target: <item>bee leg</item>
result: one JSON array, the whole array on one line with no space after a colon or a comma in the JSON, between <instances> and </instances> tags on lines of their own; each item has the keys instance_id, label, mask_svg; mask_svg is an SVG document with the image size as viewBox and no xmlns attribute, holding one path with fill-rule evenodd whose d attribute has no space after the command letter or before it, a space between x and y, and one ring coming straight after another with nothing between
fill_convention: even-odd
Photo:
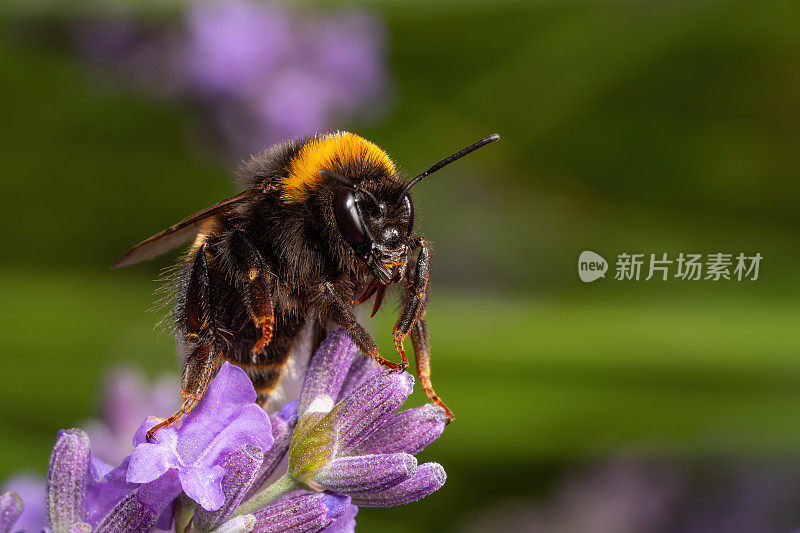
<instances>
[{"instance_id":1,"label":"bee leg","mask_svg":"<svg viewBox=\"0 0 800 533\"><path fill-rule=\"evenodd\" d=\"M393 333L396 348L401 355L404 365L408 362L403 347L403 341L410 333L415 355L417 376L430 401L444 409L448 423L454 419L453 413L444 403L435 392L431 380L431 355L428 328L424 318L429 301L429 286L431 250L427 242L418 237L413 246L421 248L413 272L409 273L410 282L407 287L407 298L400 317L395 326Z\"/></svg>"},{"instance_id":2,"label":"bee leg","mask_svg":"<svg viewBox=\"0 0 800 533\"><path fill-rule=\"evenodd\" d=\"M401 366L405 369L408 365L408 359L403 346L403 341L408 335L416 320L423 318L427 307L429 298L428 294L430 271L431 250L427 242L417 237L413 243L414 248L421 248L413 271L409 271L409 282L407 286L407 297L400 316L393 330L394 343L397 351L401 358Z\"/></svg>"},{"instance_id":3,"label":"bee leg","mask_svg":"<svg viewBox=\"0 0 800 533\"><path fill-rule=\"evenodd\" d=\"M421 382L421 386L426 393L430 401L444 409L448 424L454 420L454 414L434 391L431 380L430 351L429 336L427 323L421 318L415 321L411 331L411 338L415 353L416 366L417 374Z\"/></svg>"},{"instance_id":4,"label":"bee leg","mask_svg":"<svg viewBox=\"0 0 800 533\"><path fill-rule=\"evenodd\" d=\"M273 279L267 270L261 255L243 232L237 230L230 236L230 248L243 284L242 293L245 307L252 321L261 332L261 336L251 350L252 363L258 363L258 357L271 340L273 332L274 320L274 306L271 291Z\"/></svg>"},{"instance_id":5,"label":"bee leg","mask_svg":"<svg viewBox=\"0 0 800 533\"><path fill-rule=\"evenodd\" d=\"M335 291L331 283L327 282L322 286L326 297L324 306L327 310L329 318L347 330L352 340L356 343L363 353L373 359L384 367L393 370L399 370L401 366L381 356L377 345L372 337L366 329L358 322L356 317L352 310Z\"/></svg>"},{"instance_id":6,"label":"bee leg","mask_svg":"<svg viewBox=\"0 0 800 533\"><path fill-rule=\"evenodd\" d=\"M216 346L218 340L210 297L210 282L206 254L206 246L202 245L195 253L186 291L184 314L184 321L186 341L191 347L191 352L184 365L181 381L181 393L183 400L181 408L168 418L148 430L146 437L149 443L159 429L172 425L192 410L202 398L218 366L221 350Z\"/></svg>"}]
</instances>

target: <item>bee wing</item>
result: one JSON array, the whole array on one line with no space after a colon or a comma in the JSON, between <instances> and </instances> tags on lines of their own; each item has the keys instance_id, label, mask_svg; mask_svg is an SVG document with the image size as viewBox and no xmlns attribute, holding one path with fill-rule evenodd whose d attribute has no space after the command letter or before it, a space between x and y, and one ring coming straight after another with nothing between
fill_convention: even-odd
<instances>
[{"instance_id":1,"label":"bee wing","mask_svg":"<svg viewBox=\"0 0 800 533\"><path fill-rule=\"evenodd\" d=\"M120 268L143 261L152 259L182 244L197 234L205 221L211 217L229 210L239 202L249 196L252 191L248 190L226 199L206 209L191 215L170 227L152 236L136 245L126 252L122 258L112 265L112 268Z\"/></svg>"}]
</instances>

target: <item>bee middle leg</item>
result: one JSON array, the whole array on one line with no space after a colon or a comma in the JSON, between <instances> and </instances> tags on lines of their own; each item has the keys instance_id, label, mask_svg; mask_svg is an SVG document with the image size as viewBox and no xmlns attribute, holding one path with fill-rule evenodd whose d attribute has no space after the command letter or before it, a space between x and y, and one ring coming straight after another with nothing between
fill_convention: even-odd
<instances>
[{"instance_id":1,"label":"bee middle leg","mask_svg":"<svg viewBox=\"0 0 800 533\"><path fill-rule=\"evenodd\" d=\"M233 259L242 288L242 294L244 305L252 321L261 332L261 336L252 347L251 354L251 363L257 363L260 355L272 339L274 323L274 305L271 291L273 278L267 270L263 259L258 251L242 231L237 230L231 234L229 244Z\"/></svg>"},{"instance_id":2,"label":"bee middle leg","mask_svg":"<svg viewBox=\"0 0 800 533\"><path fill-rule=\"evenodd\" d=\"M211 305L211 290L206 253L206 245L202 245L195 251L191 269L186 287L185 306L182 312L186 343L190 346L189 355L184 365L181 380L181 394L183 402L179 410L147 431L146 437L148 442L152 439L158 430L176 423L193 409L202 398L218 367L221 351L220 341L215 323L214 310Z\"/></svg>"},{"instance_id":3,"label":"bee middle leg","mask_svg":"<svg viewBox=\"0 0 800 533\"><path fill-rule=\"evenodd\" d=\"M373 359L384 367L393 370L400 370L401 366L394 362L384 358L380 353L377 345L372 337L366 329L358 322L354 312L351 308L335 291L332 284L328 282L323 285L325 297L324 305L327 310L328 315L334 322L348 330L349 335L362 351L366 355Z\"/></svg>"}]
</instances>

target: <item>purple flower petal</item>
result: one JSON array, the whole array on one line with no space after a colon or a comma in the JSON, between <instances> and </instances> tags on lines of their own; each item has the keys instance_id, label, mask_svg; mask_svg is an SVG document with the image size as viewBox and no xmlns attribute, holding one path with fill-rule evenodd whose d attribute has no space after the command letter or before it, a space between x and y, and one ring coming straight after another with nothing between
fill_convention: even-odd
<instances>
[{"instance_id":1,"label":"purple flower petal","mask_svg":"<svg viewBox=\"0 0 800 533\"><path fill-rule=\"evenodd\" d=\"M330 525L347 511L350 505L350 497L325 493L316 493L292 498L269 506L255 513L257 521L253 531L261 533L277 533L282 532L305 533L317 532Z\"/></svg>"},{"instance_id":2,"label":"purple flower petal","mask_svg":"<svg viewBox=\"0 0 800 533\"><path fill-rule=\"evenodd\" d=\"M446 482L446 475L442 466L437 463L425 463L417 468L416 473L409 479L385 491L377 493L353 495L352 502L358 506L373 507L383 507L399 505L415 501L429 495L440 488Z\"/></svg>"},{"instance_id":3,"label":"purple flower petal","mask_svg":"<svg viewBox=\"0 0 800 533\"><path fill-rule=\"evenodd\" d=\"M339 455L345 455L357 448L362 442L387 421L412 391L414 380L408 373L384 372L360 386L346 399L343 407L337 416L337 427L339 434Z\"/></svg>"},{"instance_id":4,"label":"purple flower petal","mask_svg":"<svg viewBox=\"0 0 800 533\"><path fill-rule=\"evenodd\" d=\"M355 518L358 512L358 507L354 505L350 505L346 511L332 524L324 529L322 533L354 533L355 531L356 522Z\"/></svg>"},{"instance_id":5,"label":"purple flower petal","mask_svg":"<svg viewBox=\"0 0 800 533\"><path fill-rule=\"evenodd\" d=\"M381 427L371 435L361 442L358 449L363 453L382 453L380 454L403 452L415 455L424 449L441 435L446 425L446 416L443 409L433 404L427 404L420 407L403 411L394 415Z\"/></svg>"},{"instance_id":6,"label":"purple flower petal","mask_svg":"<svg viewBox=\"0 0 800 533\"><path fill-rule=\"evenodd\" d=\"M317 131L330 129L330 118L335 108L336 101L329 82L323 75L304 66L293 64L277 73L268 83L264 91L257 94L258 99L255 103L257 116L264 124L268 124L273 135L279 138L292 138L316 133Z\"/></svg>"},{"instance_id":7,"label":"purple flower petal","mask_svg":"<svg viewBox=\"0 0 800 533\"><path fill-rule=\"evenodd\" d=\"M155 444L145 443L137 445L130 457L130 466L127 472L126 481L133 483L148 483L158 478L171 468L180 468L181 461L176 452L177 437L176 428L167 426L158 432L159 443ZM158 420L151 419L142 426L147 429L157 424Z\"/></svg>"},{"instance_id":8,"label":"purple flower petal","mask_svg":"<svg viewBox=\"0 0 800 533\"><path fill-rule=\"evenodd\" d=\"M336 458L325 466L314 478L315 483L324 489L341 494L382 492L404 481L413 475L417 468L417 461L412 455L401 453L382 455L365 455Z\"/></svg>"},{"instance_id":9,"label":"purple flower petal","mask_svg":"<svg viewBox=\"0 0 800 533\"><path fill-rule=\"evenodd\" d=\"M90 484L87 494L85 509L85 521L91 524L96 524L127 495L137 488L137 484L126 482L126 476L130 458L126 458L119 466L106 473Z\"/></svg>"},{"instance_id":10,"label":"purple flower petal","mask_svg":"<svg viewBox=\"0 0 800 533\"><path fill-rule=\"evenodd\" d=\"M137 499L141 504L154 512L161 513L158 524L163 527L162 519L168 527L171 523L169 516L165 519L164 514L170 515L169 508L180 494L182 490L178 473L174 470L169 470L162 476L156 480L150 483L141 485L137 490Z\"/></svg>"},{"instance_id":11,"label":"purple flower petal","mask_svg":"<svg viewBox=\"0 0 800 533\"><path fill-rule=\"evenodd\" d=\"M103 520L99 523L95 529L95 533L122 533L130 531L148 531L153 528L157 521L159 515L141 504L137 497L137 490L123 498Z\"/></svg>"},{"instance_id":12,"label":"purple flower petal","mask_svg":"<svg viewBox=\"0 0 800 533\"><path fill-rule=\"evenodd\" d=\"M21 497L15 492L9 491L0 495L0 533L7 533L11 532L12 528L22 513L24 508L24 503Z\"/></svg>"},{"instance_id":13,"label":"purple flower petal","mask_svg":"<svg viewBox=\"0 0 800 533\"><path fill-rule=\"evenodd\" d=\"M158 479L148 484L142 486L130 492L115 505L99 522L95 528L95 533L124 533L132 531L150 531L156 526L162 513L181 492L181 487L175 470L171 470Z\"/></svg>"},{"instance_id":14,"label":"purple flower petal","mask_svg":"<svg viewBox=\"0 0 800 533\"><path fill-rule=\"evenodd\" d=\"M83 521L84 501L90 478L90 446L89 439L85 432L77 429L71 429L60 432L50 459L46 483L46 495L47 523L49 528L54 531L68 531L76 524Z\"/></svg>"},{"instance_id":15,"label":"purple flower petal","mask_svg":"<svg viewBox=\"0 0 800 533\"><path fill-rule=\"evenodd\" d=\"M268 415L256 403L251 403L240 410L217 435L203 452L203 456L208 457L223 458L243 445L247 444L264 449L270 449L274 443ZM183 425L179 431L180 437L178 450L183 450L194 445L187 435L183 435ZM248 378L247 382L252 391L252 386ZM192 456L188 452L187 457ZM206 425L205 420L202 425Z\"/></svg>"},{"instance_id":16,"label":"purple flower petal","mask_svg":"<svg viewBox=\"0 0 800 533\"><path fill-rule=\"evenodd\" d=\"M230 517L244 498L256 477L263 461L263 453L260 448L246 445L228 455L221 464L225 472L221 485L224 496L224 502L216 512L210 512L200 507L196 507L193 519L194 526L203 531L209 531L218 527Z\"/></svg>"},{"instance_id":17,"label":"purple flower petal","mask_svg":"<svg viewBox=\"0 0 800 533\"><path fill-rule=\"evenodd\" d=\"M181 484L185 493L204 508L209 511L215 511L221 507L225 499L221 484L224 473L223 467L219 465L215 465L211 467L184 467L178 470Z\"/></svg>"},{"instance_id":18,"label":"purple flower petal","mask_svg":"<svg viewBox=\"0 0 800 533\"><path fill-rule=\"evenodd\" d=\"M315 353L309 365L298 409L299 415L303 415L314 400L320 397L330 398L331 404L335 402L358 348L343 328L337 328L324 340Z\"/></svg>"},{"instance_id":19,"label":"purple flower petal","mask_svg":"<svg viewBox=\"0 0 800 533\"><path fill-rule=\"evenodd\" d=\"M134 439L136 446L126 473L126 482L148 483L169 471L177 471L179 479L185 493L208 511L217 510L226 501L221 484L224 470L220 464L226 456L245 445L255 446L262 449L269 449L274 443L268 415L255 404L256 394L251 382L242 369L226 362L210 384L202 400L183 420L179 427L171 426L160 430L156 435L156 443L146 443L146 433L157 421L153 419L146 420L140 427Z\"/></svg>"},{"instance_id":20,"label":"purple flower petal","mask_svg":"<svg viewBox=\"0 0 800 533\"><path fill-rule=\"evenodd\" d=\"M180 437L177 446L178 454L189 462L194 462L201 453L207 455L206 446L197 447L197 443L209 443L209 436L225 435L221 442L215 442L215 453L223 457L245 443L267 449L272 446L272 437L267 414L255 405L256 393L250 380L242 369L229 363L225 362L209 386L202 400L184 419L179 430ZM235 443L235 431L242 431L241 437L246 440ZM235 422L235 430L230 427Z\"/></svg>"},{"instance_id":21,"label":"purple flower petal","mask_svg":"<svg viewBox=\"0 0 800 533\"><path fill-rule=\"evenodd\" d=\"M253 483L248 495L250 495L264 485L281 462L285 457L290 445L292 436L292 432L297 422L297 412L298 400L293 400L285 405L276 413L270 416L272 431L274 442L273 446L265 453L263 463L259 472L257 480Z\"/></svg>"},{"instance_id":22,"label":"purple flower petal","mask_svg":"<svg viewBox=\"0 0 800 533\"><path fill-rule=\"evenodd\" d=\"M348 373L339 393L337 400L340 401L347 397L357 388L367 381L382 373L383 367L371 358L359 353L355 355Z\"/></svg>"}]
</instances>

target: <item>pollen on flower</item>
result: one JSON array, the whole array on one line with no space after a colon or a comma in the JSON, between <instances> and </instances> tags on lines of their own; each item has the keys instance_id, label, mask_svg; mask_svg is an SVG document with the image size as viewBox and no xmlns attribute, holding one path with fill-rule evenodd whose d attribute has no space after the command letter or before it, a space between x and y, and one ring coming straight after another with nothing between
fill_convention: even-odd
<instances>
[{"instance_id":1,"label":"pollen on flower","mask_svg":"<svg viewBox=\"0 0 800 533\"><path fill-rule=\"evenodd\" d=\"M312 413L317 412L326 413L331 411L334 405L333 399L327 396L323 395L322 396L318 396L312 400L308 407L306 411L308 413Z\"/></svg>"}]
</instances>

